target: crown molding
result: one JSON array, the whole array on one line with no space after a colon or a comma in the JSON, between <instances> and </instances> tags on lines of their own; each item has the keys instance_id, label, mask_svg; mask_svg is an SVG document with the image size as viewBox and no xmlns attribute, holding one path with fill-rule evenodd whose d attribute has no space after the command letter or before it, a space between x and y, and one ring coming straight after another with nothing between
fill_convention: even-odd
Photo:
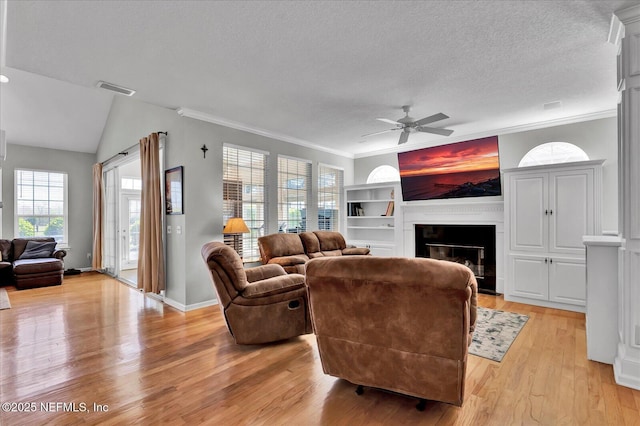
<instances>
[{"instance_id":1,"label":"crown molding","mask_svg":"<svg viewBox=\"0 0 640 426\"><path fill-rule=\"evenodd\" d=\"M181 107L175 110L181 116L199 120L251 133L269 138L286 142L329 153L336 155L353 159L354 155L350 153L325 147L305 140L255 127L242 123L230 120L199 111Z\"/></svg>"},{"instance_id":2,"label":"crown molding","mask_svg":"<svg viewBox=\"0 0 640 426\"><path fill-rule=\"evenodd\" d=\"M407 149L406 145L393 147L366 153L355 154L354 159L363 158L385 154L409 151L432 146L482 138L491 136L508 134L528 131L569 124L606 118L617 117L617 109L613 109L594 113L583 114L581 115L520 125L487 131L458 135L454 138L441 139L442 143L438 143L439 141L428 143L416 144Z\"/></svg>"},{"instance_id":3,"label":"crown molding","mask_svg":"<svg viewBox=\"0 0 640 426\"><path fill-rule=\"evenodd\" d=\"M614 15L618 17L621 22L625 25L632 24L630 23L640 22L640 4L639 4L614 12Z\"/></svg>"}]
</instances>

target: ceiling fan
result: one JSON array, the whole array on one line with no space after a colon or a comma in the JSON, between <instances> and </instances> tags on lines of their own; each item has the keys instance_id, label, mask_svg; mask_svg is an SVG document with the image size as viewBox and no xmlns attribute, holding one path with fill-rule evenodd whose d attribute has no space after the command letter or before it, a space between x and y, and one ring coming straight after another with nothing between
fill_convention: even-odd
<instances>
[{"instance_id":1,"label":"ceiling fan","mask_svg":"<svg viewBox=\"0 0 640 426\"><path fill-rule=\"evenodd\" d=\"M440 113L418 120L414 120L409 114L411 106L405 104L402 108L405 113L405 117L398 119L397 121L384 118L376 118L380 121L391 124L395 124L397 127L395 128L363 135L362 137L367 137L393 131L401 130L401 132L398 144L403 144L407 142L410 133L419 132L431 133L446 136L448 136L453 133L453 130L430 127L426 127L425 125L449 118L446 114Z\"/></svg>"}]
</instances>

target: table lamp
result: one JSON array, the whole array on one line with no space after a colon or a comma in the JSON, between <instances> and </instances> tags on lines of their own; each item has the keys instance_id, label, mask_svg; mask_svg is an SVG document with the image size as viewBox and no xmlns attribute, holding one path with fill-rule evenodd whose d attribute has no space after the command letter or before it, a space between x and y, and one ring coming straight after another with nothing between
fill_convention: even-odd
<instances>
[{"instance_id":1,"label":"table lamp","mask_svg":"<svg viewBox=\"0 0 640 426\"><path fill-rule=\"evenodd\" d=\"M244 218L235 217L229 219L226 224L223 230L223 234L233 235L233 247L242 259L242 254L239 245L239 235L243 233L249 233L250 231L243 219Z\"/></svg>"}]
</instances>

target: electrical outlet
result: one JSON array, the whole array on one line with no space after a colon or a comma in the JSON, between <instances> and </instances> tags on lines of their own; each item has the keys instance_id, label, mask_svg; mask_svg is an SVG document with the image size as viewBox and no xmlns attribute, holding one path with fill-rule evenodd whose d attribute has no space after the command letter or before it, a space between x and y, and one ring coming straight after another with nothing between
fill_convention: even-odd
<instances>
[{"instance_id":1,"label":"electrical outlet","mask_svg":"<svg viewBox=\"0 0 640 426\"><path fill-rule=\"evenodd\" d=\"M172 227L173 226L169 225L167 227L167 234L171 234L172 232Z\"/></svg>"},{"instance_id":2,"label":"electrical outlet","mask_svg":"<svg viewBox=\"0 0 640 426\"><path fill-rule=\"evenodd\" d=\"M92 254L91 253L87 253L87 259L91 259Z\"/></svg>"}]
</instances>

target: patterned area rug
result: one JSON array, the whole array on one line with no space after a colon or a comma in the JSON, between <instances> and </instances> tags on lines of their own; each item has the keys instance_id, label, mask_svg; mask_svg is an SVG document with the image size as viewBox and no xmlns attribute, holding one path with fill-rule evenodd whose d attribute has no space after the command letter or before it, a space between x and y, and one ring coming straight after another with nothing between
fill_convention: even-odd
<instances>
[{"instance_id":1,"label":"patterned area rug","mask_svg":"<svg viewBox=\"0 0 640 426\"><path fill-rule=\"evenodd\" d=\"M12 308L11 307L10 303L6 289L2 288L0 288L0 310Z\"/></svg>"},{"instance_id":2,"label":"patterned area rug","mask_svg":"<svg viewBox=\"0 0 640 426\"><path fill-rule=\"evenodd\" d=\"M514 313L478 307L477 314L476 328L473 337L469 350L470 354L486 358L495 361L500 362L515 339L529 318L528 316Z\"/></svg>"}]
</instances>

